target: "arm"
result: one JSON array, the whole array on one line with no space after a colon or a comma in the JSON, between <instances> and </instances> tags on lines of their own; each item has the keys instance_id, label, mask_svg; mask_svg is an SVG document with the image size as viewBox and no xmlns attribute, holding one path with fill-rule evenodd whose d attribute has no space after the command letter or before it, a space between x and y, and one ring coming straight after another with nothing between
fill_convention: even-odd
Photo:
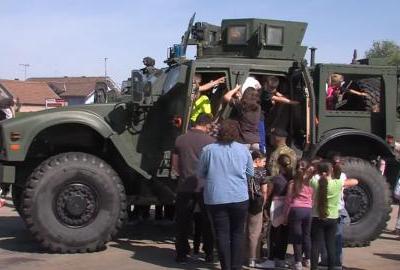
<instances>
[{"instance_id":1,"label":"arm","mask_svg":"<svg viewBox=\"0 0 400 270\"><path fill-rule=\"evenodd\" d=\"M268 198L268 184L266 183L261 185L261 190L264 200L264 204L265 204Z\"/></svg>"},{"instance_id":2,"label":"arm","mask_svg":"<svg viewBox=\"0 0 400 270\"><path fill-rule=\"evenodd\" d=\"M171 162L172 169L175 174L179 176L180 175L179 164L179 156L177 154L173 153L172 155Z\"/></svg>"},{"instance_id":3,"label":"arm","mask_svg":"<svg viewBox=\"0 0 400 270\"><path fill-rule=\"evenodd\" d=\"M215 80L216 81L211 80L211 81L201 86L199 86L199 91L202 92L207 91L220 84L225 82L225 77L221 77Z\"/></svg>"},{"instance_id":4,"label":"arm","mask_svg":"<svg viewBox=\"0 0 400 270\"><path fill-rule=\"evenodd\" d=\"M287 104L296 105L300 103L298 101L294 101L287 98L278 92L277 91L276 95L273 95L272 97L272 101L274 102Z\"/></svg>"},{"instance_id":5,"label":"arm","mask_svg":"<svg viewBox=\"0 0 400 270\"><path fill-rule=\"evenodd\" d=\"M356 94L354 95L368 97L368 94L367 93L358 91L353 89L349 89L349 92L352 94Z\"/></svg>"},{"instance_id":6,"label":"arm","mask_svg":"<svg viewBox=\"0 0 400 270\"><path fill-rule=\"evenodd\" d=\"M273 189L274 187L272 182L270 182L268 183L267 198L270 198L273 192Z\"/></svg>"},{"instance_id":7,"label":"arm","mask_svg":"<svg viewBox=\"0 0 400 270\"><path fill-rule=\"evenodd\" d=\"M350 179L346 179L344 182L343 186L344 188L348 188L358 185L358 181L359 183L358 179L348 178Z\"/></svg>"},{"instance_id":8,"label":"arm","mask_svg":"<svg viewBox=\"0 0 400 270\"><path fill-rule=\"evenodd\" d=\"M249 176L254 176L254 170L253 161L249 151L246 149L247 158L246 171L246 175Z\"/></svg>"},{"instance_id":9,"label":"arm","mask_svg":"<svg viewBox=\"0 0 400 270\"><path fill-rule=\"evenodd\" d=\"M203 151L202 152L200 156L198 167L198 171L197 173L200 178L206 178L206 177L208 173L208 166L209 162L208 153Z\"/></svg>"},{"instance_id":10,"label":"arm","mask_svg":"<svg viewBox=\"0 0 400 270\"><path fill-rule=\"evenodd\" d=\"M293 196L294 188L294 180L290 181L288 185L288 189L285 200L284 212L285 218L285 224L287 224L287 221L290 209L290 204L292 200Z\"/></svg>"},{"instance_id":11,"label":"arm","mask_svg":"<svg viewBox=\"0 0 400 270\"><path fill-rule=\"evenodd\" d=\"M239 92L240 92L240 87L241 87L240 85L236 85L236 87L234 89L230 90L225 94L223 98L225 102L229 103L233 97L233 96Z\"/></svg>"}]
</instances>

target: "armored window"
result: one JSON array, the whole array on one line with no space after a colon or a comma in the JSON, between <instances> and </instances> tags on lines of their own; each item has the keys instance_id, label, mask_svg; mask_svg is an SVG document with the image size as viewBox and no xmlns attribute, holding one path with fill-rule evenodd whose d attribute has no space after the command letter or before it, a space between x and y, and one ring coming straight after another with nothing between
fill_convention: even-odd
<instances>
[{"instance_id":1,"label":"armored window","mask_svg":"<svg viewBox=\"0 0 400 270\"><path fill-rule=\"evenodd\" d=\"M227 44L230 45L243 45L247 44L247 27L244 25L240 25L242 26L232 26L228 27L227 34Z\"/></svg>"},{"instance_id":2,"label":"armored window","mask_svg":"<svg viewBox=\"0 0 400 270\"><path fill-rule=\"evenodd\" d=\"M346 74L332 73L327 79L326 102L326 106L327 110L354 111L364 111L378 113L380 110L383 87L381 78L378 76L371 76L351 74Z\"/></svg>"},{"instance_id":3,"label":"armored window","mask_svg":"<svg viewBox=\"0 0 400 270\"><path fill-rule=\"evenodd\" d=\"M282 46L283 44L283 27L269 26L267 26L267 45L272 46Z\"/></svg>"}]
</instances>

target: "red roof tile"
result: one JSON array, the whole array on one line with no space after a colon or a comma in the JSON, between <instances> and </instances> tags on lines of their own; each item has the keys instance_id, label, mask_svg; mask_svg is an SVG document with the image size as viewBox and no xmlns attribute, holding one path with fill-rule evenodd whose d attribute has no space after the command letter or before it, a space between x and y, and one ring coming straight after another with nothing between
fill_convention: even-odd
<instances>
[{"instance_id":1,"label":"red roof tile","mask_svg":"<svg viewBox=\"0 0 400 270\"><path fill-rule=\"evenodd\" d=\"M96 82L104 82L104 77L44 77L40 78L29 78L27 81L45 82L58 94L62 97L72 96L87 97L95 88Z\"/></svg>"},{"instance_id":2,"label":"red roof tile","mask_svg":"<svg viewBox=\"0 0 400 270\"><path fill-rule=\"evenodd\" d=\"M0 80L0 86L8 92L15 98L19 98L21 104L38 105L45 105L46 98L59 98L59 96L49 87L47 83L43 82L26 81L10 80Z\"/></svg>"}]
</instances>

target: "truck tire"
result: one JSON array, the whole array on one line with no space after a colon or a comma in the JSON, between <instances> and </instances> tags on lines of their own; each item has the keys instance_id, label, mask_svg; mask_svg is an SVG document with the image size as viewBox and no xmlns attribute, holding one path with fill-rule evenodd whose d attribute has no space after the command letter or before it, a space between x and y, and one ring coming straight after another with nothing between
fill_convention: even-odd
<instances>
[{"instance_id":1,"label":"truck tire","mask_svg":"<svg viewBox=\"0 0 400 270\"><path fill-rule=\"evenodd\" d=\"M368 246L370 242L376 239L386 227L387 223L390 218L391 206L391 196L388 184L385 179L377 169L368 162L357 158L348 158L344 161L342 169L348 178L357 178L359 182L357 186L351 188L345 189L344 196L346 207L351 219L350 225L344 227L344 242L346 247L357 247Z\"/></svg>"},{"instance_id":2,"label":"truck tire","mask_svg":"<svg viewBox=\"0 0 400 270\"><path fill-rule=\"evenodd\" d=\"M364 98L365 106L365 110L371 112L375 106L379 106L380 105L381 87L380 89L381 85L380 79L371 78L369 79L363 79L358 81L358 87L368 94L368 95L369 96Z\"/></svg>"},{"instance_id":3,"label":"truck tire","mask_svg":"<svg viewBox=\"0 0 400 270\"><path fill-rule=\"evenodd\" d=\"M122 226L126 213L126 197L124 188L118 175L108 164L99 158L89 154L77 152L68 152L51 157L40 164L28 178L23 195L22 209L27 226L37 240L46 248L53 252L62 253L92 252L103 248L106 242L110 240Z\"/></svg>"},{"instance_id":4,"label":"truck tire","mask_svg":"<svg viewBox=\"0 0 400 270\"><path fill-rule=\"evenodd\" d=\"M22 208L22 202L23 188L14 184L13 183L11 190L11 192L13 204L16 210L22 219L24 219Z\"/></svg>"}]
</instances>

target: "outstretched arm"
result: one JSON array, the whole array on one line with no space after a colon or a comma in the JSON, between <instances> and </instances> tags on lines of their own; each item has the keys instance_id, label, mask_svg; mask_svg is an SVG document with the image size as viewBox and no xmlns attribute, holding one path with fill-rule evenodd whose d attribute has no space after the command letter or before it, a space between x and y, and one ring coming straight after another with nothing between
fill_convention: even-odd
<instances>
[{"instance_id":1,"label":"outstretched arm","mask_svg":"<svg viewBox=\"0 0 400 270\"><path fill-rule=\"evenodd\" d=\"M224 101L228 103L229 103L234 95L240 93L240 88L241 86L239 85L235 85L237 86L233 89L228 91L224 96Z\"/></svg>"},{"instance_id":2,"label":"outstretched arm","mask_svg":"<svg viewBox=\"0 0 400 270\"><path fill-rule=\"evenodd\" d=\"M278 103L288 104L295 105L300 104L298 103L300 102L291 100L280 93L279 92L275 92L277 93L272 96L272 101Z\"/></svg>"},{"instance_id":3,"label":"outstretched arm","mask_svg":"<svg viewBox=\"0 0 400 270\"><path fill-rule=\"evenodd\" d=\"M199 91L202 92L207 91L220 84L225 82L225 77L221 77L215 80L212 80L209 82L201 86L199 86Z\"/></svg>"},{"instance_id":4,"label":"outstretched arm","mask_svg":"<svg viewBox=\"0 0 400 270\"><path fill-rule=\"evenodd\" d=\"M349 178L345 180L344 183L344 188L348 188L358 185L358 181L359 183L358 179Z\"/></svg>"}]
</instances>

